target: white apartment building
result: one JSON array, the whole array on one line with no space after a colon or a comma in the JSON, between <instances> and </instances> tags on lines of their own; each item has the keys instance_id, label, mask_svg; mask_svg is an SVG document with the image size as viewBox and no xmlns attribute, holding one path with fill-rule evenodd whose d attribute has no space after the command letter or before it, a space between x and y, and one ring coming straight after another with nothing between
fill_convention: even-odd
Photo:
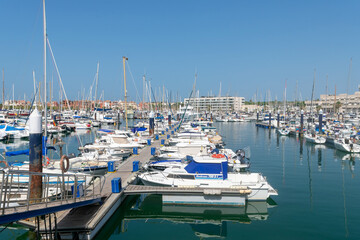
<instances>
[{"instance_id":1,"label":"white apartment building","mask_svg":"<svg viewBox=\"0 0 360 240\"><path fill-rule=\"evenodd\" d=\"M186 106L190 100L190 105L195 109L193 110L197 110L200 112L205 112L203 111L212 112L225 112L240 111L242 106L245 102L245 98L243 97L202 97L198 98L186 98L184 99L184 103Z\"/></svg>"}]
</instances>

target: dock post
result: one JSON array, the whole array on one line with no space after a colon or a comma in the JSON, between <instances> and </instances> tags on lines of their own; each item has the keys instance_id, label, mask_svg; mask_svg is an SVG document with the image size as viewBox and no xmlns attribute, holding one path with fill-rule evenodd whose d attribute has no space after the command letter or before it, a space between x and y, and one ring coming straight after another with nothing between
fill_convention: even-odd
<instances>
[{"instance_id":1,"label":"dock post","mask_svg":"<svg viewBox=\"0 0 360 240\"><path fill-rule=\"evenodd\" d=\"M168 115L168 126L171 127L171 113L169 110Z\"/></svg>"},{"instance_id":2,"label":"dock post","mask_svg":"<svg viewBox=\"0 0 360 240\"><path fill-rule=\"evenodd\" d=\"M117 128L119 131L120 127L120 111L118 111L117 116Z\"/></svg>"},{"instance_id":3,"label":"dock post","mask_svg":"<svg viewBox=\"0 0 360 240\"><path fill-rule=\"evenodd\" d=\"M213 122L213 116L211 111L210 116L210 121Z\"/></svg>"},{"instance_id":4,"label":"dock post","mask_svg":"<svg viewBox=\"0 0 360 240\"><path fill-rule=\"evenodd\" d=\"M319 134L322 134L322 126L323 112L321 108L319 111Z\"/></svg>"},{"instance_id":5,"label":"dock post","mask_svg":"<svg viewBox=\"0 0 360 240\"><path fill-rule=\"evenodd\" d=\"M156 149L157 148L153 147L151 149L151 154L153 157L156 153Z\"/></svg>"},{"instance_id":6,"label":"dock post","mask_svg":"<svg viewBox=\"0 0 360 240\"><path fill-rule=\"evenodd\" d=\"M280 126L280 110L278 110L277 117L277 128L281 127Z\"/></svg>"},{"instance_id":7,"label":"dock post","mask_svg":"<svg viewBox=\"0 0 360 240\"><path fill-rule=\"evenodd\" d=\"M149 136L151 137L154 133L154 113L152 110L149 115Z\"/></svg>"},{"instance_id":8,"label":"dock post","mask_svg":"<svg viewBox=\"0 0 360 240\"><path fill-rule=\"evenodd\" d=\"M42 117L37 108L30 114L29 120L29 163L30 161L29 168L29 172L35 172L42 173ZM42 178L41 174L36 176L31 176L30 183L30 198L31 202L37 202L41 201L42 195Z\"/></svg>"},{"instance_id":9,"label":"dock post","mask_svg":"<svg viewBox=\"0 0 360 240\"><path fill-rule=\"evenodd\" d=\"M304 136L303 135L303 131L304 123L303 124L304 120L304 112L305 111L301 110L300 125L300 137Z\"/></svg>"},{"instance_id":10,"label":"dock post","mask_svg":"<svg viewBox=\"0 0 360 240\"><path fill-rule=\"evenodd\" d=\"M271 111L269 111L269 129L271 129L271 120L272 116L271 115Z\"/></svg>"},{"instance_id":11,"label":"dock post","mask_svg":"<svg viewBox=\"0 0 360 240\"><path fill-rule=\"evenodd\" d=\"M258 123L259 119L259 113L257 109L257 115L256 120Z\"/></svg>"}]
</instances>

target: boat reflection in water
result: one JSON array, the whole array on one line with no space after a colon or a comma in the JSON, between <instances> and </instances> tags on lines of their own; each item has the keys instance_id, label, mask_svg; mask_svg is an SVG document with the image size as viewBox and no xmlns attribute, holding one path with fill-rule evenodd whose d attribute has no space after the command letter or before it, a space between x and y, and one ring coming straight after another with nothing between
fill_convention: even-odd
<instances>
[{"instance_id":1,"label":"boat reflection in water","mask_svg":"<svg viewBox=\"0 0 360 240\"><path fill-rule=\"evenodd\" d=\"M143 195L136 197L129 197L119 210L114 215L104 229L98 234L98 239L104 239L110 236L123 233L127 231L126 226L130 226L132 221L144 220L144 222L150 224L157 220L166 221L177 224L188 224L196 236L203 238L225 238L227 235L227 226L228 222L237 223L244 223L249 224L253 221L262 220L267 220L268 216L268 209L276 206L276 204L270 197L267 201L253 202L249 202L243 207L206 206L178 205L162 204L162 195Z\"/></svg>"}]
</instances>

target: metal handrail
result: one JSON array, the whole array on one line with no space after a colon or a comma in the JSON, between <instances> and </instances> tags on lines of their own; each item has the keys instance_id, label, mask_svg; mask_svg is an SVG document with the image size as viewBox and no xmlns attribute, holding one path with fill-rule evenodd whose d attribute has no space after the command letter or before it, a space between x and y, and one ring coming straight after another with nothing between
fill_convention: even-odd
<instances>
[{"instance_id":1,"label":"metal handrail","mask_svg":"<svg viewBox=\"0 0 360 240\"><path fill-rule=\"evenodd\" d=\"M63 204L64 201L69 202L76 202L100 197L105 183L105 176L81 174L76 173L72 174L50 173L40 173L21 170L4 170L0 169L0 174L2 174L1 180L0 199L0 204L1 214L4 215L7 208L16 208L20 206L26 206L27 212L30 208L30 206L35 205L44 204L46 208L50 202L58 202ZM43 185L43 191L41 199L30 199L30 190L32 176L42 176ZM80 189L78 189L78 183L81 183L83 187L82 193L77 196ZM28 180L25 179L25 183L21 182L21 175L26 175ZM100 179L96 188L94 182L94 181L95 177ZM20 196L20 199L13 200L11 199L13 194L15 196ZM14 206L9 204L14 202L19 204L19 206ZM25 199L21 199L22 196Z\"/></svg>"}]
</instances>

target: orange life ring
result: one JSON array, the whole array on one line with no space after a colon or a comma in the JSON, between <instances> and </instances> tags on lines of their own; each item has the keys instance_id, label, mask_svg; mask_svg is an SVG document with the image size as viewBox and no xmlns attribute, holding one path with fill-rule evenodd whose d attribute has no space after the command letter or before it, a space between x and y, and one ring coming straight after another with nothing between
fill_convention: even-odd
<instances>
[{"instance_id":1,"label":"orange life ring","mask_svg":"<svg viewBox=\"0 0 360 240\"><path fill-rule=\"evenodd\" d=\"M223 158L226 156L222 154L214 154L213 153L212 158Z\"/></svg>"},{"instance_id":2,"label":"orange life ring","mask_svg":"<svg viewBox=\"0 0 360 240\"><path fill-rule=\"evenodd\" d=\"M60 160L60 167L62 171L63 173L64 171L64 173L68 171L69 167L69 158L65 155L63 155ZM64 164L64 159L66 162L66 167Z\"/></svg>"},{"instance_id":3,"label":"orange life ring","mask_svg":"<svg viewBox=\"0 0 360 240\"><path fill-rule=\"evenodd\" d=\"M0 161L0 163L4 163L6 167L10 167L9 166L8 162L4 160L5 161Z\"/></svg>"}]
</instances>

